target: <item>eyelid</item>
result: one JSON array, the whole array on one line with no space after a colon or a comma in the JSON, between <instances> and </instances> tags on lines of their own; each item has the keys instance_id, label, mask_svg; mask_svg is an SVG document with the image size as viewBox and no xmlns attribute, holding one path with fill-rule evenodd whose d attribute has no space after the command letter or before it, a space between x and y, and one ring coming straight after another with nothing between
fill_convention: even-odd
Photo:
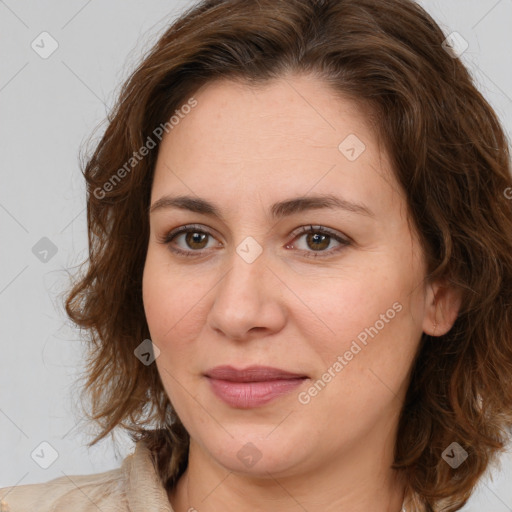
<instances>
[{"instance_id":1,"label":"eyelid","mask_svg":"<svg viewBox=\"0 0 512 512\"><path fill-rule=\"evenodd\" d=\"M322 225L313 225L309 225L301 226L292 232L290 236L295 236L303 234L312 232L316 233L318 232L326 234L340 241L344 241L348 243L353 243L353 240L348 236L342 233L337 230L332 229Z\"/></svg>"},{"instance_id":2,"label":"eyelid","mask_svg":"<svg viewBox=\"0 0 512 512\"><path fill-rule=\"evenodd\" d=\"M175 236L188 232L195 231L207 234L215 238L213 231L212 229L199 224L187 224L178 227L169 231L158 237L158 241L162 243L170 243Z\"/></svg>"},{"instance_id":3,"label":"eyelid","mask_svg":"<svg viewBox=\"0 0 512 512\"><path fill-rule=\"evenodd\" d=\"M299 250L299 252L303 253L305 258L322 258L326 259L335 256L347 247L352 246L354 243L352 239L343 233L321 225L309 225L307 226L302 226L293 232L294 237L292 243L293 247L293 241L303 235L311 233L318 233L326 235L335 240L339 245L338 247L324 251L309 251ZM287 244L288 247L291 244Z\"/></svg>"}]
</instances>

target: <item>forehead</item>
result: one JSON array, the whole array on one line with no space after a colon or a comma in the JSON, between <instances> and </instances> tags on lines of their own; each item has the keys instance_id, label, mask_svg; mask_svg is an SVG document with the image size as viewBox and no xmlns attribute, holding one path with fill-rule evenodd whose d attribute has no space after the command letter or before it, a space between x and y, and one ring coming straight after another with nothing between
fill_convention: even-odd
<instances>
[{"instance_id":1,"label":"forehead","mask_svg":"<svg viewBox=\"0 0 512 512\"><path fill-rule=\"evenodd\" d=\"M385 206L399 190L391 171L387 155L379 147L377 138L368 121L355 103L336 94L318 79L308 76L289 76L256 87L228 80L219 80L208 84L193 95L198 104L163 138L160 145L153 186L153 198L162 189L178 188L201 195L230 194L230 199L242 198L242 191L278 200L281 195L303 195L311 191L321 193L341 191ZM385 194L384 184L392 189Z\"/></svg>"},{"instance_id":2,"label":"forehead","mask_svg":"<svg viewBox=\"0 0 512 512\"><path fill-rule=\"evenodd\" d=\"M180 130L174 129L175 134L187 130L187 134L179 134L176 139L194 134L196 144L200 144L205 150L215 149L215 155L221 150L234 150L238 147L252 148L260 153L269 153L279 149L300 152L301 148L296 145L305 140L319 148L337 147L343 136L356 133L370 144L374 143L375 135L366 118L354 102L335 93L325 84L315 77L303 75L293 75L255 86L231 80L217 80L201 88L194 96L198 104L189 115L185 116L179 123ZM265 145L256 145L264 139Z\"/></svg>"}]
</instances>

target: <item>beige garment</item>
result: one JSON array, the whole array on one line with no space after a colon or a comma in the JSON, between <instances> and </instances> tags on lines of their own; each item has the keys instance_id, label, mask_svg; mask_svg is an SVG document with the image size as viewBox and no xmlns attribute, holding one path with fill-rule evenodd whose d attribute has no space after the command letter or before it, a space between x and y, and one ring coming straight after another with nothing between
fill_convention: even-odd
<instances>
[{"instance_id":1,"label":"beige garment","mask_svg":"<svg viewBox=\"0 0 512 512\"><path fill-rule=\"evenodd\" d=\"M134 452L125 458L120 468L100 473L88 475L63 476L45 483L20 485L9 488L0 488L0 512L173 512L165 489L151 460L151 453L144 443L140 441L136 444Z\"/></svg>"}]
</instances>

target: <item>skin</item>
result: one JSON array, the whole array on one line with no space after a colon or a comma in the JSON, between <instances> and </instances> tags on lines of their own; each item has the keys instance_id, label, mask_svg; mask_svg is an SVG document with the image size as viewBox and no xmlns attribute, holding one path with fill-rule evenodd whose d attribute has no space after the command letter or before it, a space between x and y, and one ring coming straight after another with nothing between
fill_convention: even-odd
<instances>
[{"instance_id":1,"label":"skin","mask_svg":"<svg viewBox=\"0 0 512 512\"><path fill-rule=\"evenodd\" d=\"M166 392L191 437L188 468L168 497L175 511L294 511L399 512L404 494L403 482L391 469L398 417L407 387L410 367L423 332L439 336L451 329L460 303L455 293L441 283L425 281L426 266L422 249L407 220L406 200L370 125L354 103L342 99L316 78L294 74L256 88L226 80L212 82L193 95L199 104L161 140L151 196L152 206L165 195L193 195L217 204L223 218L176 208L157 208L149 214L151 231L143 279L144 307L153 342L161 351L156 364ZM214 395L204 372L223 363L240 368L255 364L275 367L309 376L299 388L261 407L246 409L232 408ZM331 194L366 206L374 215L325 208L303 211L274 221L269 209L274 202L316 194ZM331 367L364 329L374 325L397 302L403 307L359 352L337 373ZM203 241L180 235L166 245L162 240L172 229L191 223L212 234ZM352 241L348 246L331 237L322 242L297 232L299 227L323 226ZM349 161L337 146L350 134L355 134L367 147L355 161ZM235 249L248 237L253 237L264 251L250 264ZM330 369L335 377L305 405L297 399ZM237 451L250 442L262 457L250 468L237 457ZM171 247L194 253L192 258L174 254Z\"/></svg>"}]
</instances>

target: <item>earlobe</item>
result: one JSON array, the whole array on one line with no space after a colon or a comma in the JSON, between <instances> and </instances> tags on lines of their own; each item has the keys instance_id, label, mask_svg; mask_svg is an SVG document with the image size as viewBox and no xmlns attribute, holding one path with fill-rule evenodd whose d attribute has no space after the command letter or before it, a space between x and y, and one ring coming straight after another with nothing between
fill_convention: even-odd
<instances>
[{"instance_id":1,"label":"earlobe","mask_svg":"<svg viewBox=\"0 0 512 512\"><path fill-rule=\"evenodd\" d=\"M430 336L441 336L449 332L456 320L461 306L461 295L460 290L444 282L439 284L437 282L430 285L426 298L426 308L423 326L423 331Z\"/></svg>"}]
</instances>

